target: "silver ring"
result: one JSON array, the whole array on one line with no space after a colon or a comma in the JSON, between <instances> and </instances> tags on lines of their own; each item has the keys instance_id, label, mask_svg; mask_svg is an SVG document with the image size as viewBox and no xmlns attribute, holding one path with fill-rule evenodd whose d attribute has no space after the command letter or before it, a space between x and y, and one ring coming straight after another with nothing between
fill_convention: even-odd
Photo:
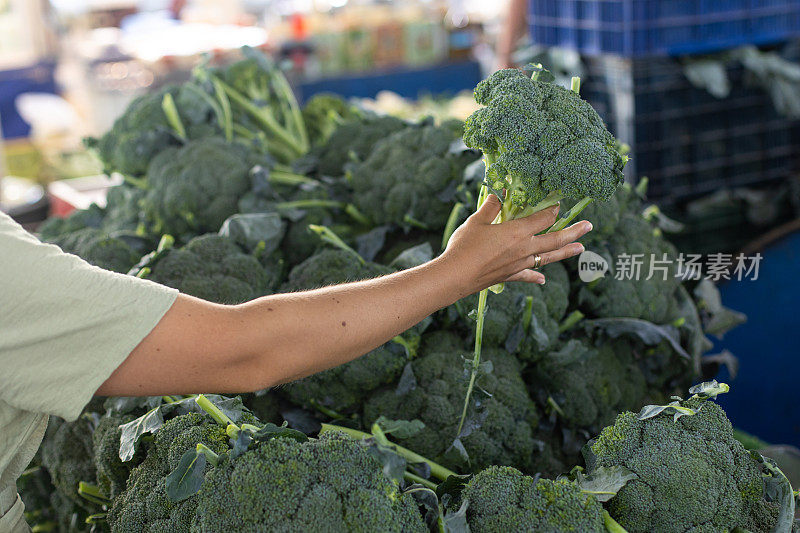
<instances>
[{"instance_id":1,"label":"silver ring","mask_svg":"<svg viewBox=\"0 0 800 533\"><path fill-rule=\"evenodd\" d=\"M538 269L541 265L541 261L542 259L540 255L538 254L537 253L534 257L534 264L533 268L534 270Z\"/></svg>"}]
</instances>

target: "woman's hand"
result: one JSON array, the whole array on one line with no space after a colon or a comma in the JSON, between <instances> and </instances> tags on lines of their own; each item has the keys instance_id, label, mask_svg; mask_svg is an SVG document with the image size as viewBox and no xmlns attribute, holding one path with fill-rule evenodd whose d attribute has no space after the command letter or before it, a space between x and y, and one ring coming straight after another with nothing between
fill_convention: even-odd
<instances>
[{"instance_id":1,"label":"woman's hand","mask_svg":"<svg viewBox=\"0 0 800 533\"><path fill-rule=\"evenodd\" d=\"M479 210L455 231L440 259L450 264L452 270L464 283L462 290L466 294L477 292L495 284L507 281L523 281L544 284L546 279L542 273L533 270L536 254L541 257L540 265L556 262L582 253L584 249L580 243L574 242L593 228L588 221L582 221L560 231L542 235L537 235L555 223L559 207L549 208L527 217L498 224L491 224L502 207L496 195L490 195Z\"/></svg>"}]
</instances>

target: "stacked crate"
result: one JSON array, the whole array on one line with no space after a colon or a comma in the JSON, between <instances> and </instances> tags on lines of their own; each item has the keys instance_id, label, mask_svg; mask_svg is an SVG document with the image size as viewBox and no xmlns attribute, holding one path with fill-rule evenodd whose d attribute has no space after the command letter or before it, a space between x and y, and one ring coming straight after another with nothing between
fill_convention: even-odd
<instances>
[{"instance_id":1,"label":"stacked crate","mask_svg":"<svg viewBox=\"0 0 800 533\"><path fill-rule=\"evenodd\" d=\"M733 63L726 72L731 83L731 95L720 100L701 88L693 87L682 72L688 54L712 53L747 44L773 45L800 35L800 0L570 0L564 1L530 0L531 35L537 44L566 47L581 52L586 69L580 92L598 111L615 135L632 146L632 157L627 170L629 177L650 176L650 196L664 204L675 204L726 187L763 185L786 178L798 169L800 154L800 122L779 116L765 90L746 85L742 68Z\"/></svg>"}]
</instances>

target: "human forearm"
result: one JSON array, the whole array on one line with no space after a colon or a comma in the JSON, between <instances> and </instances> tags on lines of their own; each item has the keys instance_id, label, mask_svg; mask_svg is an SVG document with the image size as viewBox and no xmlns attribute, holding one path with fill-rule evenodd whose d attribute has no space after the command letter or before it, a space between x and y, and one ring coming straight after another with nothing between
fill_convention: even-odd
<instances>
[{"instance_id":1,"label":"human forearm","mask_svg":"<svg viewBox=\"0 0 800 533\"><path fill-rule=\"evenodd\" d=\"M527 18L527 14L526 10L527 4L526 0L510 0L508 4L508 8L500 34L498 35L497 50L498 63L500 68L506 68L513 67L511 57L519 40L524 34L526 30Z\"/></svg>"},{"instance_id":2,"label":"human forearm","mask_svg":"<svg viewBox=\"0 0 800 533\"><path fill-rule=\"evenodd\" d=\"M306 292L273 295L238 306L235 328L241 333L236 336L237 352L250 354L261 380L270 385L293 380L341 364L369 351L411 327L435 311L450 304L471 292L461 276L451 271L446 259L440 258L421 266L375 279L324 288Z\"/></svg>"}]
</instances>

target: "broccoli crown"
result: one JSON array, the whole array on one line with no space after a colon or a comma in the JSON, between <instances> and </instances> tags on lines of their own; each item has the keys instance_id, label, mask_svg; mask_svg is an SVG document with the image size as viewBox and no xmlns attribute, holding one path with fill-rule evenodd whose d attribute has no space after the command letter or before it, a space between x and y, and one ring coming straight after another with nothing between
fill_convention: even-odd
<instances>
[{"instance_id":1,"label":"broccoli crown","mask_svg":"<svg viewBox=\"0 0 800 533\"><path fill-rule=\"evenodd\" d=\"M472 477L461 495L467 502L467 520L471 531L477 533L486 532L523 531L601 533L605 532L602 506L594 496L585 494L571 482L564 480L537 479L526 475L511 467L491 466Z\"/></svg>"},{"instance_id":2,"label":"broccoli crown","mask_svg":"<svg viewBox=\"0 0 800 533\"><path fill-rule=\"evenodd\" d=\"M226 460L208 474L197 497L197 512L192 532L248 531L275 531L423 532L427 529L411 496L400 492L397 486L383 474L381 463L357 442L342 434L332 433L304 443L282 438L273 439L249 451L232 461Z\"/></svg>"},{"instance_id":3,"label":"broccoli crown","mask_svg":"<svg viewBox=\"0 0 800 533\"><path fill-rule=\"evenodd\" d=\"M682 402L683 406L700 411L693 415L682 416L675 420L672 415L663 414L642 420L632 412L620 413L612 426L607 426L585 451L589 475L597 468L623 466L639 477L628 482L606 506L612 517L631 533L651 532L726 531L739 527L754 531L770 531L771 524L763 522L773 504L764 500L764 483L758 464L734 437L732 427L723 410L714 402L693 398Z\"/></svg>"},{"instance_id":4,"label":"broccoli crown","mask_svg":"<svg viewBox=\"0 0 800 533\"><path fill-rule=\"evenodd\" d=\"M139 533L162 531L188 532L191 528L197 503L196 497L179 502L174 502L167 496L165 479L177 466L184 453L202 443L219 455L229 450L225 427L216 423L208 416L196 412L176 417L166 422L154 435L152 443L146 451L146 458L131 471L125 491L115 498L107 516L112 532Z\"/></svg>"},{"instance_id":5,"label":"broccoli crown","mask_svg":"<svg viewBox=\"0 0 800 533\"><path fill-rule=\"evenodd\" d=\"M567 198L580 199L586 197L601 200L609 199L623 179L622 170L626 161L614 148L615 141L593 108L574 92L554 84L536 80L520 70L504 69L494 73L477 85L474 92L475 101L484 106L468 117L465 126L464 139L467 146L482 150L487 157L487 177L495 181L498 189L505 187L516 205L536 205L552 192Z\"/></svg>"},{"instance_id":6,"label":"broccoli crown","mask_svg":"<svg viewBox=\"0 0 800 533\"><path fill-rule=\"evenodd\" d=\"M108 190L105 217L103 221L103 229L110 233L119 232L135 232L139 229L141 214L140 203L146 195L146 191L141 188L122 185L113 187Z\"/></svg>"},{"instance_id":7,"label":"broccoli crown","mask_svg":"<svg viewBox=\"0 0 800 533\"><path fill-rule=\"evenodd\" d=\"M69 214L66 218L59 218L53 217L46 220L38 229L39 237L42 241L49 242L56 240L76 231L88 228L100 228L104 221L105 211L95 204L91 204L87 209L76 210Z\"/></svg>"},{"instance_id":8,"label":"broccoli crown","mask_svg":"<svg viewBox=\"0 0 800 533\"><path fill-rule=\"evenodd\" d=\"M431 229L444 227L452 207L452 196L458 183L462 180L464 168L478 157L477 152L467 152L467 158L458 152L450 153L450 146L460 135L460 127L426 125L410 125L377 142L371 152L362 163L355 165L348 177L354 192L353 202L359 210L376 224L420 225Z\"/></svg>"},{"instance_id":9,"label":"broccoli crown","mask_svg":"<svg viewBox=\"0 0 800 533\"><path fill-rule=\"evenodd\" d=\"M64 252L75 254L93 265L106 269L126 274L139 260L141 256L122 239L111 237L103 230L92 228L84 228L53 239L49 241L61 247Z\"/></svg>"},{"instance_id":10,"label":"broccoli crown","mask_svg":"<svg viewBox=\"0 0 800 533\"><path fill-rule=\"evenodd\" d=\"M330 137L340 123L357 115L356 108L347 103L344 99L337 95L329 93L320 93L313 96L305 105L302 110L302 115L312 146L316 146L325 143Z\"/></svg>"},{"instance_id":11,"label":"broccoli crown","mask_svg":"<svg viewBox=\"0 0 800 533\"><path fill-rule=\"evenodd\" d=\"M177 289L184 293L218 303L232 304L245 302L270 293L269 278L266 271L255 257L244 253L230 238L214 234L208 234L193 239L181 248L168 250L152 267L149 279Z\"/></svg>"},{"instance_id":12,"label":"broccoli crown","mask_svg":"<svg viewBox=\"0 0 800 533\"><path fill-rule=\"evenodd\" d=\"M668 323L678 318L676 306L676 294L681 280L676 276L677 254L675 248L656 232L651 224L637 212L622 213L613 233L605 242L586 243L587 249L594 250L609 261L610 273L592 285L582 285L578 293L578 303L588 316L602 317L622 317L637 318L660 324ZM625 271L616 271L615 265L620 265Z\"/></svg>"},{"instance_id":13,"label":"broccoli crown","mask_svg":"<svg viewBox=\"0 0 800 533\"><path fill-rule=\"evenodd\" d=\"M157 233L166 233L179 237L190 234L218 231L225 219L238 212L238 201L251 187L249 172L257 161L251 151L242 144L230 143L216 136L187 142L182 148L172 147L165 149L152 159L147 170L148 193L143 202L145 216Z\"/></svg>"},{"instance_id":14,"label":"broccoli crown","mask_svg":"<svg viewBox=\"0 0 800 533\"><path fill-rule=\"evenodd\" d=\"M377 142L395 132L404 128L407 124L402 120L392 116L382 116L369 115L345 121L332 133L327 142L313 149L309 157L316 161L316 170L319 175L336 177L345 175L345 165L351 161L362 161L368 156Z\"/></svg>"},{"instance_id":15,"label":"broccoli crown","mask_svg":"<svg viewBox=\"0 0 800 533\"><path fill-rule=\"evenodd\" d=\"M531 368L528 384L532 394L546 406L548 399L558 405L558 414L563 423L570 427L586 428L595 433L613 421L620 409L635 408L646 394L647 388L644 376L634 360L632 351L621 342L607 342L598 347L592 347L581 340L573 339L542 355Z\"/></svg>"},{"instance_id":16,"label":"broccoli crown","mask_svg":"<svg viewBox=\"0 0 800 533\"><path fill-rule=\"evenodd\" d=\"M135 419L133 415L112 416L102 417L92 437L93 445L93 458L97 474L97 484L103 494L111 499L124 492L131 469L141 461L142 457L141 450L137 451L137 455L128 462L122 462L119 455L121 431L119 426Z\"/></svg>"},{"instance_id":17,"label":"broccoli crown","mask_svg":"<svg viewBox=\"0 0 800 533\"><path fill-rule=\"evenodd\" d=\"M399 376L408 360L405 349L397 343L389 342L355 360L308 377L288 385L282 389L289 400L302 405L319 405L339 411L351 410L370 392L381 386L389 383ZM372 263L362 264L356 256L349 251L328 249L318 253L296 267L290 272L288 282L281 288L284 292L317 288L326 285L375 277L392 272L391 268Z\"/></svg>"},{"instance_id":18,"label":"broccoli crown","mask_svg":"<svg viewBox=\"0 0 800 533\"><path fill-rule=\"evenodd\" d=\"M173 135L162 108L162 102L165 95L174 92L174 87L167 87L156 92L138 97L127 108L123 115L118 118L111 129L99 139L89 142L95 148L108 173L117 172L132 176L140 176L146 173L148 163L161 151L168 146L177 144L178 140Z\"/></svg>"},{"instance_id":19,"label":"broccoli crown","mask_svg":"<svg viewBox=\"0 0 800 533\"><path fill-rule=\"evenodd\" d=\"M538 422L538 415L520 374L520 365L516 359L503 350L484 349L484 361L491 361L492 370L479 377L476 386L487 393L471 409L466 427L473 427L460 437L469 458L468 465L461 456L448 449L456 433L467 386L463 362L464 354L462 340L451 334L424 335L419 356L411 362L416 385L405 391L387 389L376 392L364 404L364 423L368 427L381 415L394 419L419 419L426 425L422 430L407 439L398 439L398 443L451 468L461 469L466 467L474 471L492 464L515 465L527 471L535 471L539 452L532 433Z\"/></svg>"},{"instance_id":20,"label":"broccoli crown","mask_svg":"<svg viewBox=\"0 0 800 533\"><path fill-rule=\"evenodd\" d=\"M77 491L79 482L95 482L96 472L92 457L92 424L87 418L82 417L73 422L67 422L51 419L47 438L43 441L42 454L42 465L48 470L53 484L61 497L69 501L73 505L83 506L87 503L79 495Z\"/></svg>"},{"instance_id":21,"label":"broccoli crown","mask_svg":"<svg viewBox=\"0 0 800 533\"><path fill-rule=\"evenodd\" d=\"M502 293L491 296L484 319L483 346L503 347L512 352L517 352L519 357L525 361L534 359L542 352L555 345L559 336L559 321L563 318L569 303L569 281L567 273L562 265L555 263L542 268L548 282L543 286L526 283L507 283ZM455 306L463 312L477 308L478 295L471 295Z\"/></svg>"}]
</instances>

